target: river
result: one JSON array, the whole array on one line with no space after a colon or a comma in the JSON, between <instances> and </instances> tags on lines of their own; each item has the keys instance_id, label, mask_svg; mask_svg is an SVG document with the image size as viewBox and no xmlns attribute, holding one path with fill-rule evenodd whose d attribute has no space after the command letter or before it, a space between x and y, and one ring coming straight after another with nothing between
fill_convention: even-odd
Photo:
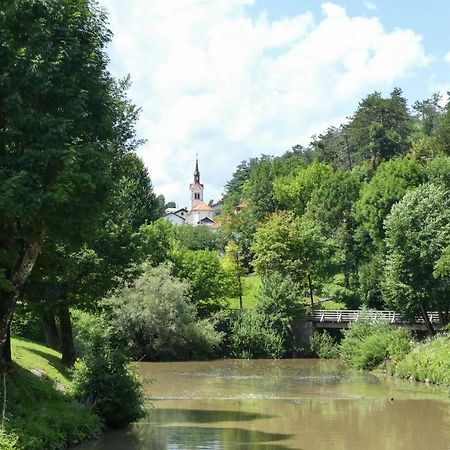
<instances>
[{"instance_id":1,"label":"river","mask_svg":"<svg viewBox=\"0 0 450 450\"><path fill-rule=\"evenodd\" d=\"M147 417L127 431L107 432L100 440L78 447L83 450L247 449L354 450L450 450L450 403L447 392L419 383L412 383L387 377L382 378L366 373L346 370L336 361L302 359L298 360L227 360L203 362L163 363L142 363L138 366L146 380L146 393L151 399Z\"/></svg>"}]
</instances>

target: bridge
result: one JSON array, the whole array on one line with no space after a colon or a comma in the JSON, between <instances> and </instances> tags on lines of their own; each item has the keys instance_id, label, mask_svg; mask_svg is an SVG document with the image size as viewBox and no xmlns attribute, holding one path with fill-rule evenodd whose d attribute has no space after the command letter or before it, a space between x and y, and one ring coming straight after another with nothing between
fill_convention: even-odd
<instances>
[{"instance_id":1,"label":"bridge","mask_svg":"<svg viewBox=\"0 0 450 450\"><path fill-rule=\"evenodd\" d=\"M348 328L349 323L361 321L386 323L392 326L401 326L410 330L419 331L426 331L427 329L424 319L420 316L417 316L414 321L408 320L400 313L393 311L379 311L371 310L367 311L353 310L314 310L310 315L310 319L313 323L316 329L344 328ZM428 316L435 329L439 329L441 325L438 312L427 312Z\"/></svg>"}]
</instances>

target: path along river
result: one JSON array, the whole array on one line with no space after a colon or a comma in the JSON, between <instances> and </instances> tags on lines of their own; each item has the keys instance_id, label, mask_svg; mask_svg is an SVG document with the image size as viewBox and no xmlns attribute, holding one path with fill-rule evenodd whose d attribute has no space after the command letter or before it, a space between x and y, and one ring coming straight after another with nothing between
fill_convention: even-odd
<instances>
[{"instance_id":1,"label":"path along river","mask_svg":"<svg viewBox=\"0 0 450 450\"><path fill-rule=\"evenodd\" d=\"M225 360L208 362L158 363L140 363L140 369L146 380L146 393L152 400L147 417L125 432L108 432L98 441L78 447L83 450L247 449L354 450L450 450L450 403L447 392L422 384L388 378L378 378L370 374L345 370L338 361L302 360Z\"/></svg>"}]
</instances>

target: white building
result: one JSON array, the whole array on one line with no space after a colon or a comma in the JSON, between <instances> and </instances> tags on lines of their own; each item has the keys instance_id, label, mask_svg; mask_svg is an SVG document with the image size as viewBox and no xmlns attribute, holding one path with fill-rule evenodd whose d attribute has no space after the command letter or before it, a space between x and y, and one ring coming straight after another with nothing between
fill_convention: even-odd
<instances>
[{"instance_id":1,"label":"white building","mask_svg":"<svg viewBox=\"0 0 450 450\"><path fill-rule=\"evenodd\" d=\"M204 186L200 181L200 173L198 167L198 159L196 159L193 184L192 182L189 187L190 191L190 207L189 211L185 208L167 208L165 218L175 225L184 224L189 224L193 226L197 226L201 225L206 226L211 226L215 224L214 217L216 214L216 209L211 207L203 201Z\"/></svg>"}]
</instances>

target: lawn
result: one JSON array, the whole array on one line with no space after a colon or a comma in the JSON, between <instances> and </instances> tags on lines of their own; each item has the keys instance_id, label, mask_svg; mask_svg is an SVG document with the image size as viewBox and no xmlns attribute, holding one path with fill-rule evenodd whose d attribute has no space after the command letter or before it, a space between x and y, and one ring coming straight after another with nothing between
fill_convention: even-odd
<instances>
[{"instance_id":1,"label":"lawn","mask_svg":"<svg viewBox=\"0 0 450 450\"><path fill-rule=\"evenodd\" d=\"M261 279L258 275L253 274L242 278L243 294L243 308L254 308L257 302L257 296L260 291L262 283ZM228 298L230 308L235 309L239 309L239 298L238 297L234 298Z\"/></svg>"}]
</instances>

